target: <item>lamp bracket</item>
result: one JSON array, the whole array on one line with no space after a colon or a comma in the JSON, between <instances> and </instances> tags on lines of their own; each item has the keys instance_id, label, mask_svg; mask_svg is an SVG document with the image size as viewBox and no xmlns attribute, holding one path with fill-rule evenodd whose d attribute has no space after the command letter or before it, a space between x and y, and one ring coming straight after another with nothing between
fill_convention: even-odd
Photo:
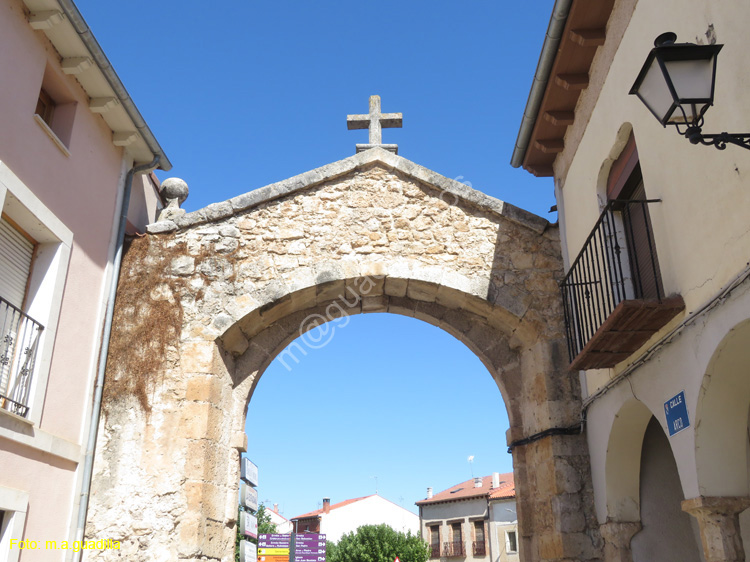
<instances>
[{"instance_id":1,"label":"lamp bracket","mask_svg":"<svg viewBox=\"0 0 750 562\"><path fill-rule=\"evenodd\" d=\"M750 134L737 134L725 132L714 134L703 134L700 126L691 126L686 129L684 136L693 144L701 144L709 146L713 145L720 150L724 150L728 143L733 144L750 150Z\"/></svg>"}]
</instances>

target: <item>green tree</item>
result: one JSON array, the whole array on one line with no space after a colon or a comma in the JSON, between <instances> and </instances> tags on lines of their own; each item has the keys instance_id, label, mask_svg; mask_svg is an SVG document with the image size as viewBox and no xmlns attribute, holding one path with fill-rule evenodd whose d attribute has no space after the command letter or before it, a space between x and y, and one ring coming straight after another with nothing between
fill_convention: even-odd
<instances>
[{"instance_id":1,"label":"green tree","mask_svg":"<svg viewBox=\"0 0 750 562\"><path fill-rule=\"evenodd\" d=\"M258 533L265 533L272 534L278 532L277 527L271 520L270 514L263 504L261 503L256 514L258 522ZM240 505L238 508L237 527L235 543L235 562L239 562L239 548L240 542L243 538L241 532L240 518L244 508ZM257 539L247 539L251 542L257 545Z\"/></svg>"},{"instance_id":2,"label":"green tree","mask_svg":"<svg viewBox=\"0 0 750 562\"><path fill-rule=\"evenodd\" d=\"M270 514L262 502L259 506L257 513L258 525L258 533L267 534L274 534L278 532L277 526L271 520Z\"/></svg>"},{"instance_id":3,"label":"green tree","mask_svg":"<svg viewBox=\"0 0 750 562\"><path fill-rule=\"evenodd\" d=\"M419 534L413 536L410 531L406 534L396 531L387 525L380 525L367 525L359 527L356 532L345 534L334 548L327 549L327 562L393 562L397 556L401 562L426 562L429 556L429 547Z\"/></svg>"},{"instance_id":4,"label":"green tree","mask_svg":"<svg viewBox=\"0 0 750 562\"><path fill-rule=\"evenodd\" d=\"M337 545L335 542L326 540L326 562L330 562L332 560L337 556L336 551Z\"/></svg>"}]
</instances>

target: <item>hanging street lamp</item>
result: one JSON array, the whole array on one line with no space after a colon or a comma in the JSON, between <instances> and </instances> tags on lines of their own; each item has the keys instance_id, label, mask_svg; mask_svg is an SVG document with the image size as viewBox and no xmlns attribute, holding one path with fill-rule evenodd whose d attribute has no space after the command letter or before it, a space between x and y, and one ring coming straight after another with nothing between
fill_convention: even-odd
<instances>
[{"instance_id":1,"label":"hanging street lamp","mask_svg":"<svg viewBox=\"0 0 750 562\"><path fill-rule=\"evenodd\" d=\"M713 102L714 96L717 55L724 45L699 45L688 43L676 43L676 34L669 32L658 37L629 93L637 95L663 126L672 125L693 144L712 145L723 151L729 142L750 150L750 134L733 134L724 132L717 134L702 134L704 115Z\"/></svg>"}]
</instances>

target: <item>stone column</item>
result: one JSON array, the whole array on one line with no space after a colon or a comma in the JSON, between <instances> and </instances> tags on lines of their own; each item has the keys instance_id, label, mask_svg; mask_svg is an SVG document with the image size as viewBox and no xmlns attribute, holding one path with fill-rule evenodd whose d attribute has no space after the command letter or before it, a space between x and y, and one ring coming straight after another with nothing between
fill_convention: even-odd
<instances>
[{"instance_id":1,"label":"stone column","mask_svg":"<svg viewBox=\"0 0 750 562\"><path fill-rule=\"evenodd\" d=\"M600 526L600 533L605 542L604 549L604 560L607 562L633 562L631 547L631 541L634 535L643 528L640 522L619 521L609 520Z\"/></svg>"},{"instance_id":2,"label":"stone column","mask_svg":"<svg viewBox=\"0 0 750 562\"><path fill-rule=\"evenodd\" d=\"M513 455L516 486L519 531L521 536L521 562L602 561L602 542L594 509L590 463L586 434L547 433L551 429L579 428L581 408L578 378L566 373L565 340L539 341L527 350L522 351L520 369L515 380L509 370L504 372L506 388L513 388L513 384L522 385L522 391L516 403L519 411L508 435L509 445L513 444Z\"/></svg>"},{"instance_id":3,"label":"stone column","mask_svg":"<svg viewBox=\"0 0 750 562\"><path fill-rule=\"evenodd\" d=\"M740 533L739 513L750 507L750 497L708 497L700 496L681 502L682 510L694 516L699 521L700 533L706 562L745 562L745 554Z\"/></svg>"}]
</instances>

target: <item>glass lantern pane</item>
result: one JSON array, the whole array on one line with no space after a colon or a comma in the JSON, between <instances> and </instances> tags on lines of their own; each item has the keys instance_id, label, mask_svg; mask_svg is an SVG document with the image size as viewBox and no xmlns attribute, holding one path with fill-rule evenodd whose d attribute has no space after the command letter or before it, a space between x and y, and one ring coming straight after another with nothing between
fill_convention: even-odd
<instances>
[{"instance_id":1,"label":"glass lantern pane","mask_svg":"<svg viewBox=\"0 0 750 562\"><path fill-rule=\"evenodd\" d=\"M666 61L665 64L682 107L689 122L699 117L701 109L706 103L710 102L713 88L713 75L715 56L709 59L676 61ZM681 111L676 111L669 123L685 122ZM695 111L692 109L695 104Z\"/></svg>"},{"instance_id":2,"label":"glass lantern pane","mask_svg":"<svg viewBox=\"0 0 750 562\"><path fill-rule=\"evenodd\" d=\"M663 122L665 117L673 106L674 101L660 67L658 61L654 58L651 63L646 74L641 83L638 89L638 95L651 111L656 115L660 122Z\"/></svg>"},{"instance_id":3,"label":"glass lantern pane","mask_svg":"<svg viewBox=\"0 0 750 562\"><path fill-rule=\"evenodd\" d=\"M678 98L683 99L697 99L706 100L710 98L712 89L714 61L715 57L710 59L698 60L672 61L665 61L665 65L674 85Z\"/></svg>"}]
</instances>

